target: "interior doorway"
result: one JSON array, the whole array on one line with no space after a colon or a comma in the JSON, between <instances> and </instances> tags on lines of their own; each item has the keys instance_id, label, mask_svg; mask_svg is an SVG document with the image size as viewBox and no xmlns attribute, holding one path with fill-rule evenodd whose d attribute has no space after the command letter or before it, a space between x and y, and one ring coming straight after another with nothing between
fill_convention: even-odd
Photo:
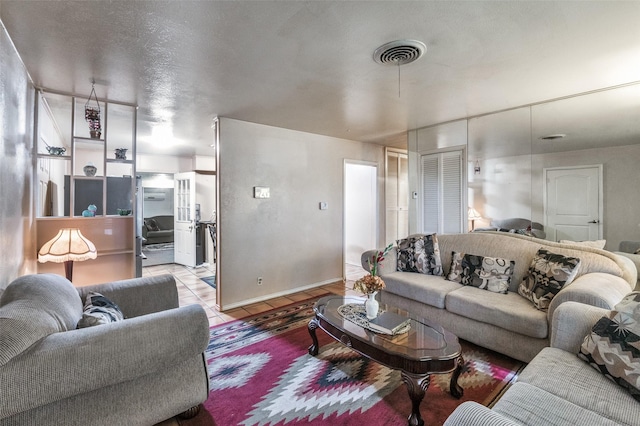
<instances>
[{"instance_id":1,"label":"interior doorway","mask_svg":"<svg viewBox=\"0 0 640 426\"><path fill-rule=\"evenodd\" d=\"M602 165L563 167L544 169L544 192L545 230L548 239L554 241L567 240L578 241L597 240L603 238L603 205L602 182Z\"/></svg>"},{"instance_id":2,"label":"interior doorway","mask_svg":"<svg viewBox=\"0 0 640 426\"><path fill-rule=\"evenodd\" d=\"M378 241L377 237L378 223L377 163L373 163L345 160L344 179L344 259L345 266L344 275L349 280L353 274L358 279L362 274L360 259L363 252L377 247Z\"/></svg>"}]
</instances>

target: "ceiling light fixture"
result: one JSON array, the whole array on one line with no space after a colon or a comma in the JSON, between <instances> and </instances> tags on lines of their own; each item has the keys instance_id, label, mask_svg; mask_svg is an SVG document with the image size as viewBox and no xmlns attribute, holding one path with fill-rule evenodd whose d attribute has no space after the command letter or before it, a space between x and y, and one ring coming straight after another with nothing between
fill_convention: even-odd
<instances>
[{"instance_id":1,"label":"ceiling light fixture","mask_svg":"<svg viewBox=\"0 0 640 426\"><path fill-rule=\"evenodd\" d=\"M375 62L384 65L393 65L398 67L398 94L400 98L400 66L414 62L422 56L427 49L425 44L416 40L397 40L385 44L379 47L374 51L373 58Z\"/></svg>"}]
</instances>

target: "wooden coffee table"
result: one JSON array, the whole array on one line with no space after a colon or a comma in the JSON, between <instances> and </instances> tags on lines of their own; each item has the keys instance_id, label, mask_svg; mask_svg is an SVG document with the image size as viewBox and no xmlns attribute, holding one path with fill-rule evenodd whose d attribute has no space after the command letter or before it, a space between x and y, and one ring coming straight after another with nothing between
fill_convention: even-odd
<instances>
[{"instance_id":1,"label":"wooden coffee table","mask_svg":"<svg viewBox=\"0 0 640 426\"><path fill-rule=\"evenodd\" d=\"M412 412L408 418L408 425L419 426L425 425L418 409L430 383L430 375L436 373L447 373L453 371L450 383L450 394L459 399L464 392L457 382L464 363L458 338L440 326L424 319L417 318L402 310L381 304L383 310L392 311L411 318L411 329L406 333L394 336L379 334L364 328L342 317L338 310L341 305L352 303L365 303L363 298L332 295L320 299L314 306L315 316L309 323L308 327L313 343L309 348L309 353L315 357L319 350L316 330L319 326L330 336L368 358L392 369L400 370L402 379L407 387L412 404Z\"/></svg>"}]
</instances>

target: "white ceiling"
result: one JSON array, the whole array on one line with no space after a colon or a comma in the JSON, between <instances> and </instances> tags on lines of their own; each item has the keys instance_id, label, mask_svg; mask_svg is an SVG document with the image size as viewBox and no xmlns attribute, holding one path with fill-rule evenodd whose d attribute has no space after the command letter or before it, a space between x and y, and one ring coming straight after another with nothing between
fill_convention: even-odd
<instances>
[{"instance_id":1,"label":"white ceiling","mask_svg":"<svg viewBox=\"0 0 640 426\"><path fill-rule=\"evenodd\" d=\"M482 1L48 1L0 0L0 17L37 86L88 96L95 78L98 97L139 105L139 150L145 150L145 142L160 153L165 146L173 153L192 154L195 147L208 147L212 139L212 118L220 116L348 139L396 145L404 145L406 130L442 122L640 80L640 2ZM428 45L424 58L400 68L376 64L371 57L376 47L397 39L417 39Z\"/></svg>"}]
</instances>

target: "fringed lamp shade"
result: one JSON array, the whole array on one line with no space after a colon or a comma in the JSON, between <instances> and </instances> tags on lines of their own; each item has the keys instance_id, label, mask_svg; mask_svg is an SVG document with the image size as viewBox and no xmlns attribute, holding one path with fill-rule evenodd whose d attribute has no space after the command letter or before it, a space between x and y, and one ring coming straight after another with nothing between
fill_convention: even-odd
<instances>
[{"instance_id":1,"label":"fringed lamp shade","mask_svg":"<svg viewBox=\"0 0 640 426\"><path fill-rule=\"evenodd\" d=\"M59 231L57 235L41 247L38 254L38 261L42 263L48 262L65 263L65 271L67 279L71 280L72 276L73 261L82 261L97 258L97 251L95 245L85 237L82 234L79 229L73 228L64 228Z\"/></svg>"},{"instance_id":2,"label":"fringed lamp shade","mask_svg":"<svg viewBox=\"0 0 640 426\"><path fill-rule=\"evenodd\" d=\"M469 207L468 210L468 220L471 221L472 225L472 230L474 230L474 224L475 220L478 220L482 218L478 211L473 208L474 207Z\"/></svg>"}]
</instances>

